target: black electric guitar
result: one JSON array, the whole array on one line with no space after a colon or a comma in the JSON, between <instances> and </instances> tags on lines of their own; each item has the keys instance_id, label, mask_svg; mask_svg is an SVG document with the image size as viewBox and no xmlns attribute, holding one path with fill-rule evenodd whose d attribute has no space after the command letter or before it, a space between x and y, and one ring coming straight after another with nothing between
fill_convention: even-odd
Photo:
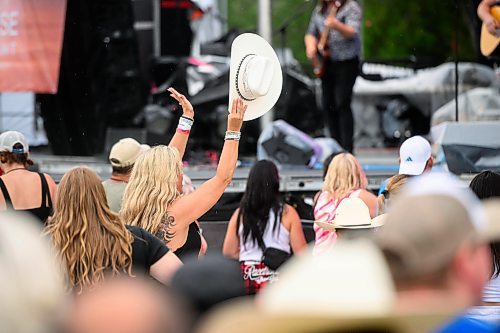
<instances>
[{"instance_id":1,"label":"black electric guitar","mask_svg":"<svg viewBox=\"0 0 500 333\"><path fill-rule=\"evenodd\" d=\"M319 37L317 45L317 51L315 56L312 60L313 73L317 78L321 78L324 76L326 68L326 60L330 55L330 51L328 47L328 39L331 29L329 26L325 26ZM331 6L328 13L327 18L335 18L338 11L341 7L347 0L341 1L335 1Z\"/></svg>"},{"instance_id":2,"label":"black electric guitar","mask_svg":"<svg viewBox=\"0 0 500 333\"><path fill-rule=\"evenodd\" d=\"M498 55L498 46L500 42L500 32L498 28L496 35L490 34L486 28L486 26L483 22L481 33L480 48L482 54L487 57ZM500 5L496 5L491 8L491 13L494 18L498 21L500 21Z\"/></svg>"}]
</instances>

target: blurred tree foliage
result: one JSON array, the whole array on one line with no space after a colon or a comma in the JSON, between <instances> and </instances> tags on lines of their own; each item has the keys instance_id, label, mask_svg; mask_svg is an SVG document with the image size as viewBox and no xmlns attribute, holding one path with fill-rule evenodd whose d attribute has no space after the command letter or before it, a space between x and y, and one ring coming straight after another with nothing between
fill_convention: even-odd
<instances>
[{"instance_id":1,"label":"blurred tree foliage","mask_svg":"<svg viewBox=\"0 0 500 333\"><path fill-rule=\"evenodd\" d=\"M272 21L274 34L273 35L273 44L276 48L280 48L284 44L293 50L294 55L301 63L308 64L305 54L304 39L304 35L307 28L312 10L314 7L315 1L306 2L305 0L272 0ZM247 31L257 31L257 0L228 0L228 26L241 29ZM284 31L286 39L283 43L283 34L278 31L281 26L294 16L296 16ZM302 11L302 15L294 15L300 13Z\"/></svg>"},{"instance_id":2,"label":"blurred tree foliage","mask_svg":"<svg viewBox=\"0 0 500 333\"><path fill-rule=\"evenodd\" d=\"M437 64L453 59L454 53L455 24L458 23L459 58L464 59L474 59L475 54L472 40L462 7L459 13L458 21L456 21L455 0L357 0L363 7L363 56L365 60L374 59L378 60L407 59L414 55L418 61L431 65ZM274 34L273 39L273 45L278 48L283 45L282 36L277 30L288 20L303 10L303 13L291 22L286 30L286 46L292 49L296 58L303 64L308 64L305 54L303 39L315 1L295 0L272 0L272 17ZM229 0L228 27L237 28L247 31L257 31L257 0ZM463 0L457 0L463 4Z\"/></svg>"},{"instance_id":3,"label":"blurred tree foliage","mask_svg":"<svg viewBox=\"0 0 500 333\"><path fill-rule=\"evenodd\" d=\"M457 14L454 0L412 0L408 1L394 0L364 0L363 48L365 59L404 59L414 55L419 60L432 65L452 60L454 56L454 50L455 36L458 35L458 50L460 59L473 59L475 54L472 40L465 17L464 8L460 8ZM464 0L459 0L462 4Z\"/></svg>"}]
</instances>

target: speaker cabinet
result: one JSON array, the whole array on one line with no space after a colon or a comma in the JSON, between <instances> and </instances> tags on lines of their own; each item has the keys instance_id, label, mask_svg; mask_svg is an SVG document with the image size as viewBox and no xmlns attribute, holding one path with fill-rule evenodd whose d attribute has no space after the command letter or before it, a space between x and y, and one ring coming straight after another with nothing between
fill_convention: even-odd
<instances>
[{"instance_id":1,"label":"speaker cabinet","mask_svg":"<svg viewBox=\"0 0 500 333\"><path fill-rule=\"evenodd\" d=\"M446 123L442 135L441 143L448 167L450 171L456 174L473 173L478 173L487 170L496 171L500 171L500 121L498 122L481 122L459 123Z\"/></svg>"}]
</instances>

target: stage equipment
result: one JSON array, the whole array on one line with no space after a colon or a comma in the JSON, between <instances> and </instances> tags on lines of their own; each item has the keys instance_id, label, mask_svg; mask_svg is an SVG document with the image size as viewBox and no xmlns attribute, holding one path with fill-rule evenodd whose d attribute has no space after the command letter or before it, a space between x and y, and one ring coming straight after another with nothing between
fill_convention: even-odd
<instances>
[{"instance_id":1,"label":"stage equipment","mask_svg":"<svg viewBox=\"0 0 500 333\"><path fill-rule=\"evenodd\" d=\"M55 95L39 95L37 99L43 116L48 137L54 153L62 155L91 155L103 152L106 127L132 127L134 117L145 104L146 90L140 74L136 35L133 29L133 14L130 0L68 0L59 82L59 92Z\"/></svg>"},{"instance_id":2,"label":"stage equipment","mask_svg":"<svg viewBox=\"0 0 500 333\"><path fill-rule=\"evenodd\" d=\"M271 125L264 129L258 140L257 155L257 159L270 159L281 165L306 165L311 167L321 158L321 146L313 141L314 140L306 134L282 120L276 120Z\"/></svg>"},{"instance_id":3,"label":"stage equipment","mask_svg":"<svg viewBox=\"0 0 500 333\"><path fill-rule=\"evenodd\" d=\"M500 171L500 122L495 122L444 123L444 129L440 140L448 167L450 171L456 174L473 173L478 173L487 170L496 171Z\"/></svg>"}]
</instances>

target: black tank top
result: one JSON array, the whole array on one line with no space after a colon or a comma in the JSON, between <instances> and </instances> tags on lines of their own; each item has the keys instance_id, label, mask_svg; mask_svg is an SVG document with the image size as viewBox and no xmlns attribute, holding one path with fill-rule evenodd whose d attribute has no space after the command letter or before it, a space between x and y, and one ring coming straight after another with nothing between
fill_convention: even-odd
<instances>
[{"instance_id":1,"label":"black tank top","mask_svg":"<svg viewBox=\"0 0 500 333\"><path fill-rule=\"evenodd\" d=\"M183 263L186 257L193 254L198 255L201 248L201 241L200 230L196 222L194 222L189 225L188 234L185 244L174 252L179 258Z\"/></svg>"},{"instance_id":2,"label":"black tank top","mask_svg":"<svg viewBox=\"0 0 500 333\"><path fill-rule=\"evenodd\" d=\"M43 223L45 223L47 219L50 215L52 211L52 203L50 193L47 182L45 176L41 173L37 173L40 177L41 181L42 192L41 199L41 203L40 207L36 208L26 209L14 209L10 196L3 180L0 177L0 188L4 197L6 204L7 209L16 211L21 212L26 212L31 214ZM48 200L48 206L45 205Z\"/></svg>"}]
</instances>

